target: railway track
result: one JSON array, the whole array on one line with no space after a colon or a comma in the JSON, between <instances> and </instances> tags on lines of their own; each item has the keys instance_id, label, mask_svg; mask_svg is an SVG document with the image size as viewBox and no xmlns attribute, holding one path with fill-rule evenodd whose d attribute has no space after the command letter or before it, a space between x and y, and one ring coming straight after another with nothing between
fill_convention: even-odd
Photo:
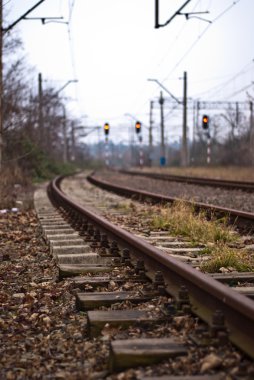
<instances>
[{"instance_id":1,"label":"railway track","mask_svg":"<svg viewBox=\"0 0 254 380\"><path fill-rule=\"evenodd\" d=\"M196 211L204 210L209 216L216 215L219 217L227 217L230 223L238 226L240 229L248 231L253 231L254 227L254 213L237 210L230 208L226 207L222 207L201 202L194 202L186 200L186 203L188 203L194 207ZM102 179L95 176L97 175L90 175L88 178L89 181L95 185L100 187L106 190L115 192L115 193L130 197L136 197L143 201L158 203L172 203L180 199L172 196L167 196L149 191L140 190L136 188L132 188L109 182Z\"/></svg>"},{"instance_id":2,"label":"railway track","mask_svg":"<svg viewBox=\"0 0 254 380\"><path fill-rule=\"evenodd\" d=\"M114 225L94 212L94 202L87 197L88 209L76 204L59 190L60 178L51 184L50 197L61 212L61 217L43 196L37 198L37 207L44 234L58 263L60 279L71 275L76 287L83 289L76 293L76 307L87 312L89 331L91 338L102 333L109 336L122 334L121 339L112 340L109 344L109 367L112 372L134 367L138 365L149 365L165 358L175 358L170 365L169 373L177 373L173 368L173 362L179 362L181 379L192 379L192 377L184 377L185 372L192 373L183 368L183 363L193 367L192 371L201 376L194 379L214 379L225 378L226 372L221 364L222 350L232 356L232 347L228 342L228 338L239 346L248 356L254 357L253 348L254 337L250 333L253 327L254 307L250 300L201 273L150 244L159 241L162 247L166 240L163 232L155 232L147 236L147 230L140 238ZM199 372L189 358L194 352L198 352ZM96 207L101 202L101 208L105 211L104 201L95 197ZM123 339L126 334L124 328L133 335L131 339ZM115 208L115 217L121 218L122 211ZM198 322L193 312L209 324ZM185 325L182 333L176 332L181 324ZM207 378L205 367L210 365L210 374ZM178 249L182 242L172 241ZM143 378L149 378L144 372ZM252 376L245 371L245 376ZM169 248L173 250L173 243ZM243 367L239 371L244 373ZM135 354L132 353L135 345Z\"/></svg>"},{"instance_id":3,"label":"railway track","mask_svg":"<svg viewBox=\"0 0 254 380\"><path fill-rule=\"evenodd\" d=\"M249 192L254 192L254 182L246 181L225 180L212 178L206 178L187 176L181 176L168 174L148 172L141 171L135 170L121 170L120 172L125 174L129 174L139 176L143 176L148 178L152 178L167 181L173 181L201 185L206 186L219 187L229 189L236 189Z\"/></svg>"}]
</instances>

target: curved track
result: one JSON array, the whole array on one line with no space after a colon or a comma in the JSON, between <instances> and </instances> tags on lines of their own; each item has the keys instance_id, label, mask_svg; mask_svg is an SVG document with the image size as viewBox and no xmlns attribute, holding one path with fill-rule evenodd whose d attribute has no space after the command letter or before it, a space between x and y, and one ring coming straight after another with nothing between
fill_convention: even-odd
<instances>
[{"instance_id":1,"label":"curved track","mask_svg":"<svg viewBox=\"0 0 254 380\"><path fill-rule=\"evenodd\" d=\"M131 254L131 260L135 262L145 262L146 275L153 280L156 278L155 271L160 271L163 275L165 283L165 290L167 294L172 296L179 300L183 284L187 291L188 295L183 297L189 298L192 312L200 317L216 330L216 323L218 323L217 329L220 333L216 335L216 339L223 341L224 337L224 333L220 329L221 318L214 317L214 311L219 309L225 319L230 340L243 350L247 354L254 358L254 305L253 301L233 291L227 287L202 273L181 262L170 257L141 239L114 225L103 218L80 206L69 199L60 189L61 176L51 183L49 190L49 194L54 204L63 212L65 216L79 232L87 237L89 241L100 246L106 238L113 246L118 246L117 250L119 257L123 259L125 250L128 249ZM121 188L119 191L130 194L130 189L125 189ZM150 198L151 194L142 192L144 197ZM104 183L100 185L108 188L109 184ZM95 181L92 176L90 180Z\"/></svg>"}]
</instances>

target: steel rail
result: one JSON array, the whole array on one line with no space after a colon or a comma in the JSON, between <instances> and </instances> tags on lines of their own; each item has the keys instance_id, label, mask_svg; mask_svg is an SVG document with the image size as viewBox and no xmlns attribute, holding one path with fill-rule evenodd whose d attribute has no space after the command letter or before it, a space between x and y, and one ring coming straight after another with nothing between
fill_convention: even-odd
<instances>
[{"instance_id":1,"label":"steel rail","mask_svg":"<svg viewBox=\"0 0 254 380\"><path fill-rule=\"evenodd\" d=\"M204 186L221 187L229 189L236 189L244 191L253 192L254 190L254 182L244 181L223 180L211 178L197 177L185 176L181 176L162 173L150 173L138 171L126 170L120 170L121 173L126 174L138 176L142 176L150 178L168 181L182 182L191 184L195 184Z\"/></svg>"},{"instance_id":2,"label":"steel rail","mask_svg":"<svg viewBox=\"0 0 254 380\"><path fill-rule=\"evenodd\" d=\"M184 200L187 204L192 205L196 211L204 210L210 217L214 215L218 217L227 217L230 223L235 225L240 228L248 231L249 232L254 231L254 214L252 213L242 211L213 205L209 205L201 202L195 202ZM99 180L99 179L94 177L94 175L91 175L86 178L95 185L105 189L105 190L112 191L125 196L131 197L135 196L142 200L147 201L158 203L172 203L176 201L183 201L183 199L166 196L157 193L153 193L128 187L114 185L106 181Z\"/></svg>"},{"instance_id":3,"label":"steel rail","mask_svg":"<svg viewBox=\"0 0 254 380\"><path fill-rule=\"evenodd\" d=\"M71 210L71 214L90 222L111 238L117 241L121 247L129 248L132 256L136 259L141 259L145 261L146 271L153 272L158 269L163 273L167 288L168 293L177 298L179 290L183 284L187 287L193 312L209 324L212 325L212 316L215 310L219 310L224 314L226 326L229 332L229 339L251 357L254 358L254 305L253 301L242 295L234 291L210 277L175 259L146 242L142 239L111 223L104 218L94 214L67 197L60 189L60 184L63 177L58 177L50 183L48 191L50 198L56 206L64 209Z\"/></svg>"}]
</instances>

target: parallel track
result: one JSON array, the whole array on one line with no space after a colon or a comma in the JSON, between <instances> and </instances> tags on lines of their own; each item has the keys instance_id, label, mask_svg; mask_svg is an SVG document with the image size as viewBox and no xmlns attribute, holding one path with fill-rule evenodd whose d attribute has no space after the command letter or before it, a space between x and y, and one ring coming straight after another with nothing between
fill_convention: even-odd
<instances>
[{"instance_id":1,"label":"parallel track","mask_svg":"<svg viewBox=\"0 0 254 380\"><path fill-rule=\"evenodd\" d=\"M217 187L228 189L235 189L250 192L254 192L254 182L244 181L223 180L219 179L211 178L206 178L186 176L181 176L168 174L148 172L128 170L122 170L119 172L126 174L132 175L143 176L149 178L157 179L167 181L171 181L180 182L199 185Z\"/></svg>"},{"instance_id":2,"label":"parallel track","mask_svg":"<svg viewBox=\"0 0 254 380\"><path fill-rule=\"evenodd\" d=\"M95 229L100 237L105 233L109 240L117 242L120 249L119 253L122 254L124 248L129 250L134 261L140 260L144 261L148 276L154 280L155 274L155 270L159 271L163 274L166 285L166 292L177 299L183 285L188 289L191 307L193 312L210 325L212 324L214 310L218 309L222 312L225 318L227 327L230 332L230 340L234 343L250 356L254 359L254 303L249 299L233 291L227 287L202 273L199 272L189 266L170 257L141 239L120 228L115 226L103 218L80 206L69 199L60 189L61 176L51 183L49 190L50 197L55 205L63 211L67 217L71 219L76 228L80 231L87 234L87 229L91 230L91 238L95 240ZM146 198L150 198L150 194L143 194ZM104 181L103 187L109 187ZM94 183L95 180L89 177ZM126 191L129 193L130 189Z\"/></svg>"},{"instance_id":3,"label":"parallel track","mask_svg":"<svg viewBox=\"0 0 254 380\"><path fill-rule=\"evenodd\" d=\"M192 205L196 211L204 210L208 216L215 215L219 217L228 217L229 222L249 232L254 232L254 214L252 213L242 211L213 205L209 205L204 203L198 202L192 202L185 200L186 203ZM138 190L133 188L116 185L103 180L99 179L94 175L90 175L88 179L91 183L102 188L106 190L111 191L124 196L131 197L135 197L143 201L155 203L172 203L180 199L172 197L146 191Z\"/></svg>"}]
</instances>

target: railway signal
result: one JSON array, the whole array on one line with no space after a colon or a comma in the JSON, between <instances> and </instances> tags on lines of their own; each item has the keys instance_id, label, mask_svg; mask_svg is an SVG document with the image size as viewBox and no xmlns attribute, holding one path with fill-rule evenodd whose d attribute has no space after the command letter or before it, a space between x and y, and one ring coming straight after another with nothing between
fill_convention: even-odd
<instances>
[{"instance_id":1,"label":"railway signal","mask_svg":"<svg viewBox=\"0 0 254 380\"><path fill-rule=\"evenodd\" d=\"M110 134L109 133L110 127L108 123L105 123L104 126L104 132L106 136Z\"/></svg>"},{"instance_id":2,"label":"railway signal","mask_svg":"<svg viewBox=\"0 0 254 380\"><path fill-rule=\"evenodd\" d=\"M137 134L139 134L141 131L141 122L137 121L135 125L135 129Z\"/></svg>"},{"instance_id":3,"label":"railway signal","mask_svg":"<svg viewBox=\"0 0 254 380\"><path fill-rule=\"evenodd\" d=\"M209 117L207 115L203 115L202 120L202 128L206 130L209 128Z\"/></svg>"}]
</instances>

